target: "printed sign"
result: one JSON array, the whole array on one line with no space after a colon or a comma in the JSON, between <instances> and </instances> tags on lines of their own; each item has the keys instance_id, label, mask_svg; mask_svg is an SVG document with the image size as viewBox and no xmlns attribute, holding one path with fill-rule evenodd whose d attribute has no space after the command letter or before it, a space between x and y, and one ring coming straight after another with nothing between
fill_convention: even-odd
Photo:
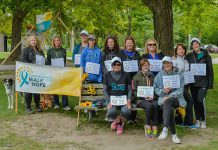
<instances>
[{"instance_id":1,"label":"printed sign","mask_svg":"<svg viewBox=\"0 0 218 150\"><path fill-rule=\"evenodd\" d=\"M100 64L89 62L87 62L86 65L85 72L88 73L99 75L100 68Z\"/></svg>"},{"instance_id":2,"label":"printed sign","mask_svg":"<svg viewBox=\"0 0 218 150\"><path fill-rule=\"evenodd\" d=\"M110 96L110 99L111 105L119 106L128 104L127 103L127 96L125 95L121 96Z\"/></svg>"},{"instance_id":3,"label":"printed sign","mask_svg":"<svg viewBox=\"0 0 218 150\"><path fill-rule=\"evenodd\" d=\"M153 98L154 94L154 87L148 86L138 86L137 89L137 97L149 97Z\"/></svg>"},{"instance_id":4,"label":"printed sign","mask_svg":"<svg viewBox=\"0 0 218 150\"><path fill-rule=\"evenodd\" d=\"M168 76L163 76L163 82L164 88L180 88L180 79L179 75L170 75Z\"/></svg>"},{"instance_id":5,"label":"printed sign","mask_svg":"<svg viewBox=\"0 0 218 150\"><path fill-rule=\"evenodd\" d=\"M138 61L136 60L132 60L130 61L123 61L123 65L125 73L126 72L137 72L138 70Z\"/></svg>"},{"instance_id":6,"label":"printed sign","mask_svg":"<svg viewBox=\"0 0 218 150\"><path fill-rule=\"evenodd\" d=\"M191 64L191 72L194 74L192 75L199 76L206 76L206 64L202 64L198 63L200 64Z\"/></svg>"}]
</instances>

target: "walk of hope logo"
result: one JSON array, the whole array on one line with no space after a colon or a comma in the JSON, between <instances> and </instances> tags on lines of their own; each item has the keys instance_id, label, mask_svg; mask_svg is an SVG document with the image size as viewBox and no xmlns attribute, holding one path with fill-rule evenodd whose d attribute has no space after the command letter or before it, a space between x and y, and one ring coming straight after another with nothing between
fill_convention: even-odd
<instances>
[{"instance_id":1,"label":"walk of hope logo","mask_svg":"<svg viewBox=\"0 0 218 150\"><path fill-rule=\"evenodd\" d=\"M16 78L21 88L24 84L28 85L29 84L28 79L29 75L33 73L33 72L29 67L23 66L19 68L16 72Z\"/></svg>"}]
</instances>

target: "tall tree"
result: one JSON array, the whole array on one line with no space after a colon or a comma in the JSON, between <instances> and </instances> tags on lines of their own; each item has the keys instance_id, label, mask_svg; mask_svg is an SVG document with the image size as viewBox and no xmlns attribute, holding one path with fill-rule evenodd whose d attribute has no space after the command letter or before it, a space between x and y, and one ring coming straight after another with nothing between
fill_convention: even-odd
<instances>
[{"instance_id":1,"label":"tall tree","mask_svg":"<svg viewBox=\"0 0 218 150\"><path fill-rule=\"evenodd\" d=\"M25 0L27 1L19 0L2 0L1 5L0 3L0 8L9 10L12 15L13 15L12 20L12 38L11 49L15 49L13 48L21 41L22 25L23 22L28 13L38 8L42 8L46 6L46 4L48 4L47 0ZM16 60L20 54L21 52L21 45L20 45L10 58L12 60Z\"/></svg>"},{"instance_id":2,"label":"tall tree","mask_svg":"<svg viewBox=\"0 0 218 150\"><path fill-rule=\"evenodd\" d=\"M172 5L172 1L174 0L142 0L143 3L148 6L148 8L152 11L153 15L154 31L154 36L156 40L157 40L159 44L159 48L167 55L173 55L173 18Z\"/></svg>"}]
</instances>

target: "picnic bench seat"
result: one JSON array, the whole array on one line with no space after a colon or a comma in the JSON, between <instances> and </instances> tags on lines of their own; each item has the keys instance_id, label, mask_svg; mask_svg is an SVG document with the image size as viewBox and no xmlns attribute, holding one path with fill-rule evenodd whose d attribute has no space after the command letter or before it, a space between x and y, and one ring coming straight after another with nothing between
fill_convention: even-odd
<instances>
[{"instance_id":1,"label":"picnic bench seat","mask_svg":"<svg viewBox=\"0 0 218 150\"><path fill-rule=\"evenodd\" d=\"M79 123L79 114L82 109L85 113L88 113L89 119L88 117L89 121L91 120L93 115L93 111L107 111L107 107L99 108L91 106L93 105L85 106L80 105L85 102L91 102L91 104L94 100L99 99L100 99L104 98L103 91L103 84L91 83L86 83L88 84L83 84L82 87L81 92L81 96L79 101L79 105L74 107L74 109L78 111L78 116L77 120ZM96 93L95 95L91 95L88 91L88 90L90 86L93 86L95 89ZM133 108L130 110L142 110L144 109L138 108Z\"/></svg>"}]
</instances>

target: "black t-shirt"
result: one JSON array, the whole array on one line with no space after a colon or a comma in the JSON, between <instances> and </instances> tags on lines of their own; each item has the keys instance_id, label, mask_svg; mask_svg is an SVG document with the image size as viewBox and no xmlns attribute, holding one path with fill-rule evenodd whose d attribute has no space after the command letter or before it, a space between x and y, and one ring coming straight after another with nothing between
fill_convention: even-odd
<instances>
[{"instance_id":1,"label":"black t-shirt","mask_svg":"<svg viewBox=\"0 0 218 150\"><path fill-rule=\"evenodd\" d=\"M111 72L108 72L105 76L103 84L107 86L109 96L110 95L116 96L127 95L128 93L128 85L131 85L131 81L130 77L128 73L122 72L121 75L120 79L116 81L113 77L112 78Z\"/></svg>"}]
</instances>

